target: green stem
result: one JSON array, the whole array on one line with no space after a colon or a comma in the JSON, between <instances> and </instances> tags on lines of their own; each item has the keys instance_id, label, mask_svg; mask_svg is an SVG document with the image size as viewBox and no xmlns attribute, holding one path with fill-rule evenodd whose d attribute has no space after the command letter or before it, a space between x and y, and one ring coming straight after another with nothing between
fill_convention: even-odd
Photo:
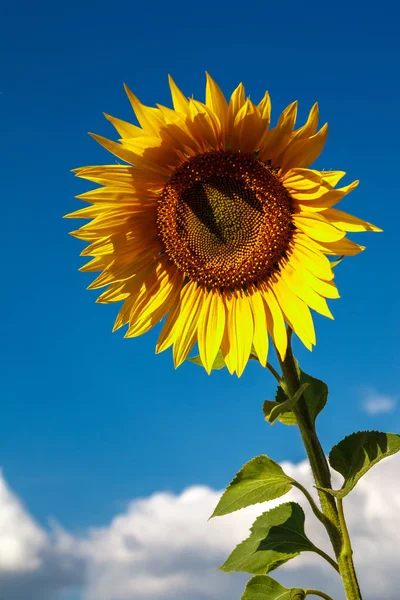
<instances>
[{"instance_id":1,"label":"green stem","mask_svg":"<svg viewBox=\"0 0 400 600\"><path fill-rule=\"evenodd\" d=\"M297 489L301 490L304 495L307 499L316 518L320 521L325 525L325 517L321 510L318 507L308 490L297 481L296 480L292 480L291 482L293 486L299 488Z\"/></svg>"},{"instance_id":2,"label":"green stem","mask_svg":"<svg viewBox=\"0 0 400 600\"><path fill-rule=\"evenodd\" d=\"M348 587L349 595L348 597L357 599L361 598L361 594L356 575L353 560L353 552L343 509L343 500L338 497L337 502L339 520L342 534L342 546L340 554L338 558L339 567L342 574L342 579L346 574L346 582Z\"/></svg>"},{"instance_id":3,"label":"green stem","mask_svg":"<svg viewBox=\"0 0 400 600\"><path fill-rule=\"evenodd\" d=\"M342 524L334 497L322 488L332 488L330 469L324 452L317 435L314 422L309 412L306 400L303 394L292 406L292 410L296 418L310 464L318 493L324 518L324 524L330 538L338 563L346 594L347 600L362 600L356 577L352 558L342 536ZM278 352L278 357L282 370L283 378L286 384L290 399L296 394L301 384L291 346L292 329L288 329L288 346L285 359L281 360Z\"/></svg>"},{"instance_id":4,"label":"green stem","mask_svg":"<svg viewBox=\"0 0 400 600\"><path fill-rule=\"evenodd\" d=\"M320 597L324 599L325 600L333 600L333 598L327 594L321 591L314 589L307 589L306 591L305 589L306 595L306 596L311 595L315 595Z\"/></svg>"},{"instance_id":5,"label":"green stem","mask_svg":"<svg viewBox=\"0 0 400 600\"><path fill-rule=\"evenodd\" d=\"M339 567L337 563L327 554L321 549L315 546L314 545L313 551L317 554L323 558L339 573Z\"/></svg>"},{"instance_id":6,"label":"green stem","mask_svg":"<svg viewBox=\"0 0 400 600\"><path fill-rule=\"evenodd\" d=\"M268 362L267 362L266 366L273 376L274 376L280 386L282 383L282 379L279 374L272 365Z\"/></svg>"},{"instance_id":7,"label":"green stem","mask_svg":"<svg viewBox=\"0 0 400 600\"><path fill-rule=\"evenodd\" d=\"M331 488L331 478L328 464L325 455L315 431L315 427L309 413L307 405L303 395L301 396L292 408L296 418L313 474L317 488L326 488ZM324 522L337 557L340 552L341 546L340 526L337 509L334 498L328 493L320 489L318 489L318 492L324 517ZM288 346L286 356L284 362L278 357L281 365L283 376L289 391L290 397L294 396L300 386L300 382L291 346L291 338L292 330L288 331Z\"/></svg>"}]
</instances>

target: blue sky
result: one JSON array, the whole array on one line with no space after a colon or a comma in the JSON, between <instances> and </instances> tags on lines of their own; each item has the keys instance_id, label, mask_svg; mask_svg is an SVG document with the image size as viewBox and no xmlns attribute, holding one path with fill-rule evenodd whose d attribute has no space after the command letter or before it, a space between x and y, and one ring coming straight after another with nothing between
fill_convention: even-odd
<instances>
[{"instance_id":1,"label":"blue sky","mask_svg":"<svg viewBox=\"0 0 400 600\"><path fill-rule=\"evenodd\" d=\"M344 2L335 3L281 4L187 3L73 2L63 4L46 2L9 4L2 9L0 44L0 132L2 143L2 290L0 304L2 318L0 460L7 482L43 527L50 514L72 532L108 522L129 500L159 491L179 492L188 485L203 484L220 490L245 460L264 452L278 460L300 461L304 457L296 431L263 423L261 401L273 396L275 385L267 371L251 363L240 380L218 371L208 377L203 370L189 363L174 371L170 352L153 354L159 328L138 339L124 340L121 332L111 333L117 307L95 305L95 292L85 291L91 276L79 272L81 243L67 235L72 223L60 217L80 206L74 196L89 189L91 184L74 178L70 170L81 165L109 163L109 155L87 135L88 131L112 137L112 129L102 115L103 111L127 120L133 117L122 86L125 81L144 103L171 105L166 76L170 72L185 93L203 99L206 69L228 95L241 80L254 101L260 99L265 89L271 92L274 120L288 103L298 98L301 122L315 100L319 101L322 122L329 121L331 134L317 166L348 171L347 182L360 178L360 186L340 207L382 227L385 233L356 235L351 238L367 246L366 252L343 262L336 270L341 299L330 303L335 322L316 316L317 346L312 354L298 345L297 355L304 370L329 382L330 400L318 426L326 449L352 430L366 428L399 430L399 411L371 416L361 408L364 396L375 392L396 399L398 392L398 240L397 197L398 142L397 23L394 6L382 1L378 6Z\"/></svg>"}]
</instances>

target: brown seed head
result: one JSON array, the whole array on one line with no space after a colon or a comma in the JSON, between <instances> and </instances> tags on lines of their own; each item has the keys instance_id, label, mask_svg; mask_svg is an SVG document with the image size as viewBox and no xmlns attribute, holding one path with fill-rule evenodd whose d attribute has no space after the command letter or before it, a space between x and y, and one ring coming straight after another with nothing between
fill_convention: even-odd
<instances>
[{"instance_id":1,"label":"brown seed head","mask_svg":"<svg viewBox=\"0 0 400 600\"><path fill-rule=\"evenodd\" d=\"M259 161L255 155L230 151L208 152L191 158L177 168L161 194L158 205L158 232L167 255L187 277L209 288L238 289L267 279L271 274L279 269L279 262L285 257L293 232L291 197L277 175L270 167Z\"/></svg>"}]
</instances>

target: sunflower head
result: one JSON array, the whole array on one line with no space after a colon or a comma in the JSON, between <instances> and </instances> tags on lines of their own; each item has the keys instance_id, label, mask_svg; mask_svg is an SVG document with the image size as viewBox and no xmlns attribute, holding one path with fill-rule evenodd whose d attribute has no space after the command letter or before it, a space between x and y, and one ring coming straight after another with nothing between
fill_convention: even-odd
<instances>
[{"instance_id":1,"label":"sunflower head","mask_svg":"<svg viewBox=\"0 0 400 600\"><path fill-rule=\"evenodd\" d=\"M292 329L310 350L316 341L310 309L332 318L325 298L338 298L330 257L358 254L364 248L346 238L346 232L379 231L377 227L332 207L357 186L358 180L343 187L335 187L345 174L341 171L320 171L308 168L322 152L328 130L326 123L318 131L318 106L314 104L305 124L296 129L297 102L292 103L283 111L274 127L270 126L271 102L267 91L258 106L247 98L242 83L233 92L228 103L217 84L207 75L205 103L185 97L170 77L173 109L159 105L155 108L143 105L130 90L126 89L139 126L105 115L121 136L117 143L95 135L95 139L124 163L75 169L76 175L101 186L80 196L89 206L66 216L91 220L72 234L90 243L81 254L93 258L80 270L101 273L88 288L105 288L97 302L123 302L113 329L128 325L125 337L134 337L146 332L166 317L157 346L158 353L172 345L175 367L182 363L197 342L202 362L209 373L220 350L229 371L241 375L252 350L265 367L270 337L283 360L287 344L286 324Z\"/></svg>"}]
</instances>

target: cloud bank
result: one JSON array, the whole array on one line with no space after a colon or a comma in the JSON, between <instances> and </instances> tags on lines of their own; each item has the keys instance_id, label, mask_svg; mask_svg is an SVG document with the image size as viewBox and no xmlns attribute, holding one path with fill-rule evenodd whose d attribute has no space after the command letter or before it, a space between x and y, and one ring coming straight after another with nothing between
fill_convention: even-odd
<instances>
[{"instance_id":1,"label":"cloud bank","mask_svg":"<svg viewBox=\"0 0 400 600\"><path fill-rule=\"evenodd\" d=\"M245 538L252 523L259 514L282 500L254 506L227 516L207 521L222 492L203 486L191 486L180 494L156 493L149 497L132 500L123 512L102 527L90 528L80 536L67 531L53 521L46 530L35 521L1 476L0 483L0 595L7 600L62 600L67 592L79 591L83 600L212 600L238 600L249 576L240 574L230 575L215 570L225 559L237 543ZM365 600L396 600L400 584L400 572L398 560L398 533L400 529L400 456L394 456L384 461L363 478L344 503L354 548L356 561ZM339 578L330 566L317 555L305 553L271 575L287 586L321 588L337 600L344 598ZM306 532L312 541L329 552L329 546L323 529L310 512L301 492L295 490L286 495L283 501L294 500L302 504L306 512ZM288 462L281 464L285 471L305 485L311 487L311 477L306 463L293 464Z\"/></svg>"}]
</instances>

